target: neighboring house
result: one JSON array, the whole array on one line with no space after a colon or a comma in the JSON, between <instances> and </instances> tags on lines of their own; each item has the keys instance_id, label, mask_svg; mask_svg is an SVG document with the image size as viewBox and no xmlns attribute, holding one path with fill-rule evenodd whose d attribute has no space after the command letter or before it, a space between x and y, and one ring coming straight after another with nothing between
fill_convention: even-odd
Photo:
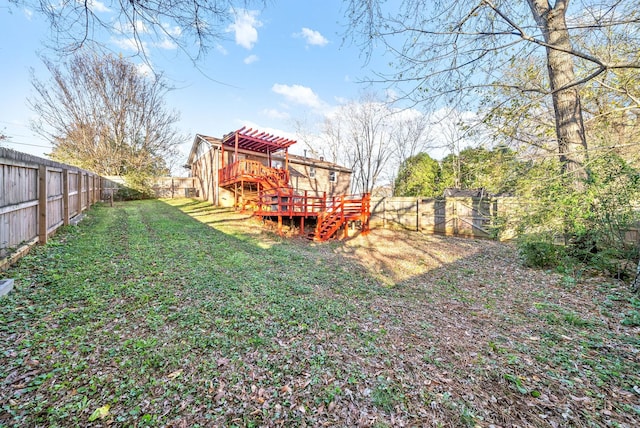
<instances>
[{"instance_id":1,"label":"neighboring house","mask_svg":"<svg viewBox=\"0 0 640 428\"><path fill-rule=\"evenodd\" d=\"M257 138L254 139L247 137L254 134L265 138L265 133L242 129L226 135L222 139L198 134L195 137L186 167L191 170L191 176L196 178L196 190L198 197L219 206L237 206L242 198L248 198L253 188L249 181L243 182L241 187L230 186L228 181L225 181L223 175L233 163L240 162L245 169L250 165L260 164L265 167L279 169L287 172L288 185L298 194L306 194L319 197L325 196L330 197L347 194L350 188L351 170L324 160L289 154L288 149L295 141L268 135L265 142ZM236 136L240 137L236 145Z\"/></svg>"}]
</instances>

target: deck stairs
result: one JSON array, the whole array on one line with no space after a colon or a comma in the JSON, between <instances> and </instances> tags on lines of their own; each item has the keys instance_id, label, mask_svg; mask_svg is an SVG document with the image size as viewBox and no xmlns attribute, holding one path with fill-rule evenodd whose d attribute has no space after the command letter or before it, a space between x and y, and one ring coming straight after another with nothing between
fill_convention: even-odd
<instances>
[{"instance_id":1,"label":"deck stairs","mask_svg":"<svg viewBox=\"0 0 640 428\"><path fill-rule=\"evenodd\" d=\"M338 211L331 211L329 212L325 212L320 214L317 219L317 224L314 232L308 237L315 241L325 241L331 238L338 231L343 227L345 220Z\"/></svg>"},{"instance_id":2,"label":"deck stairs","mask_svg":"<svg viewBox=\"0 0 640 428\"><path fill-rule=\"evenodd\" d=\"M336 201L334 205L318 215L316 227L314 233L309 237L316 241L326 241L336 235L343 227L347 227L349 222L356 221L362 222L362 229L368 231L368 222L370 206L370 199L367 194L361 198L342 196Z\"/></svg>"}]
</instances>

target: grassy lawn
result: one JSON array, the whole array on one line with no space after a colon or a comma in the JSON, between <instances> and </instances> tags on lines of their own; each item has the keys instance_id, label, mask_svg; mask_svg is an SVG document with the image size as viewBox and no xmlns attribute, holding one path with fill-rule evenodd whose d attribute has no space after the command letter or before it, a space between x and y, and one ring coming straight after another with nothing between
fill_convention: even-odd
<instances>
[{"instance_id":1,"label":"grassy lawn","mask_svg":"<svg viewBox=\"0 0 640 428\"><path fill-rule=\"evenodd\" d=\"M415 233L380 231L345 242L318 244L299 238L282 238L265 231L256 220L191 199L130 202L93 208L79 226L66 228L45 247L39 247L3 276L16 278L15 291L0 300L0 426L434 426L638 426L640 422L640 300L619 284L599 278L576 279L521 267L513 248L500 243L425 236Z\"/></svg>"}]
</instances>

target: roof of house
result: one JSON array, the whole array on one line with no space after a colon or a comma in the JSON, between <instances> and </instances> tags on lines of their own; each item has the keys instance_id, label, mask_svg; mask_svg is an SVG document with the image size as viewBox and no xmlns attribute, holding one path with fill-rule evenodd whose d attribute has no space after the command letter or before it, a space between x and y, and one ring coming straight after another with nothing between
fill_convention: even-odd
<instances>
[{"instance_id":1,"label":"roof of house","mask_svg":"<svg viewBox=\"0 0 640 428\"><path fill-rule=\"evenodd\" d=\"M199 134L196 134L188 157L187 164L184 166L190 169L190 165L194 163L200 140L206 143L211 147L221 145L222 141L219 138L207 136Z\"/></svg>"},{"instance_id":2,"label":"roof of house","mask_svg":"<svg viewBox=\"0 0 640 428\"><path fill-rule=\"evenodd\" d=\"M342 172L346 172L351 173L351 169L339 165L335 163L326 161L322 158L318 159L312 158L305 156L296 155L289 153L288 158L290 163L294 163L296 164L335 170ZM271 157L277 159L284 159L285 155L280 153Z\"/></svg>"}]
</instances>

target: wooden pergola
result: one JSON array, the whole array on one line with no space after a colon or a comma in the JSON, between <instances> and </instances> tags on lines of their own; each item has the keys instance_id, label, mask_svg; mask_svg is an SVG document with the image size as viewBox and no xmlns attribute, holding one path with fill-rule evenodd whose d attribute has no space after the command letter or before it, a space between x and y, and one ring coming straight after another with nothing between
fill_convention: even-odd
<instances>
[{"instance_id":1,"label":"wooden pergola","mask_svg":"<svg viewBox=\"0 0 640 428\"><path fill-rule=\"evenodd\" d=\"M224 152L225 146L234 149L234 160L238 161L238 151L239 149L262 153L267 155L269 166L271 166L271 154L284 151L285 155L285 160L284 169L288 170L288 148L297 141L281 137L275 136L261 131L250 128L243 127L238 130L225 135L222 140L221 150L222 154L222 168L224 168Z\"/></svg>"}]
</instances>

